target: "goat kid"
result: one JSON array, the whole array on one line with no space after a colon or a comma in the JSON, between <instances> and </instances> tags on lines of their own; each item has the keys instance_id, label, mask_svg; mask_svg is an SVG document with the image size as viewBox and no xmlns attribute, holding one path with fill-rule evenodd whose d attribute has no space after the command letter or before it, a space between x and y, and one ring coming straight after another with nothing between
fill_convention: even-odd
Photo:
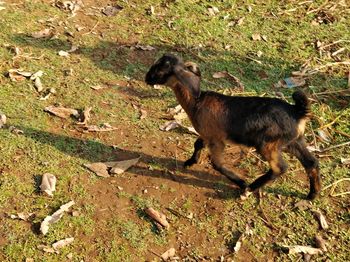
<instances>
[{"instance_id":1,"label":"goat kid","mask_svg":"<svg viewBox=\"0 0 350 262\"><path fill-rule=\"evenodd\" d=\"M166 54L152 65L145 78L146 83L152 85L159 84L171 87L177 99L187 114L195 129L200 135L194 143L194 153L183 165L189 167L198 162L202 149L208 146L213 167L245 191L244 196L248 195L286 172L287 165L282 156L282 150L295 156L304 167L309 178L310 190L307 199L314 199L320 192L321 186L318 161L307 149L303 136L306 123L310 115L310 106L306 95L300 91L294 92L292 96L295 106L276 98L254 97L227 96L211 91L201 92L200 87L201 74L197 64L190 62L184 63L181 59L171 54ZM222 155L227 142L244 145L250 147L254 147L270 165L270 169L248 186L245 181L225 168L222 163Z\"/></svg>"}]
</instances>

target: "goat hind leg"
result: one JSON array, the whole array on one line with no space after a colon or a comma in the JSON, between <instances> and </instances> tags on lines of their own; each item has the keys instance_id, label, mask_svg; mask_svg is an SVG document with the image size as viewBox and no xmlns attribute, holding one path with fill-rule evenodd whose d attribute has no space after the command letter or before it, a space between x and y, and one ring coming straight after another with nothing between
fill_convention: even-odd
<instances>
[{"instance_id":1,"label":"goat hind leg","mask_svg":"<svg viewBox=\"0 0 350 262\"><path fill-rule=\"evenodd\" d=\"M288 146L286 151L290 153L296 157L301 163L305 169L306 172L309 178L310 185L310 189L309 193L307 197L310 201L316 198L321 190L321 181L319 173L319 166L318 161L313 154L310 153L307 148L305 142L303 138L299 138L298 140L294 142L289 145Z\"/></svg>"},{"instance_id":2,"label":"goat hind leg","mask_svg":"<svg viewBox=\"0 0 350 262\"><path fill-rule=\"evenodd\" d=\"M203 138L198 137L194 144L194 150L193 155L189 159L184 162L184 168L192 166L194 164L198 163L199 157L200 159L201 152L205 145Z\"/></svg>"},{"instance_id":3,"label":"goat hind leg","mask_svg":"<svg viewBox=\"0 0 350 262\"><path fill-rule=\"evenodd\" d=\"M213 143L210 143L209 146L211 161L213 165L214 169L218 171L225 176L231 181L237 185L242 189L245 189L247 186L246 182L235 174L231 172L224 167L222 163L222 156L225 146L225 144L221 142L217 142Z\"/></svg>"},{"instance_id":4,"label":"goat hind leg","mask_svg":"<svg viewBox=\"0 0 350 262\"><path fill-rule=\"evenodd\" d=\"M279 176L286 172L287 168L287 164L284 160L281 154L281 150L276 146L272 144L264 147L261 151L261 153L268 162L269 162L270 168L267 173L257 178L253 183L249 185L248 190L249 191L254 191L265 185L269 182L274 180Z\"/></svg>"}]
</instances>

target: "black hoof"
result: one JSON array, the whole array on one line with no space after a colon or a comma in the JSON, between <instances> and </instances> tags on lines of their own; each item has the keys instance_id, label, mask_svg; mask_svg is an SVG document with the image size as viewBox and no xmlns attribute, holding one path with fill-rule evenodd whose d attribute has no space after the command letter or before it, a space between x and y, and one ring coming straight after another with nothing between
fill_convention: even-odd
<instances>
[{"instance_id":1,"label":"black hoof","mask_svg":"<svg viewBox=\"0 0 350 262\"><path fill-rule=\"evenodd\" d=\"M240 188L240 189L245 190L248 186L249 185L245 182L247 181L241 180L239 180L235 182Z\"/></svg>"},{"instance_id":2,"label":"black hoof","mask_svg":"<svg viewBox=\"0 0 350 262\"><path fill-rule=\"evenodd\" d=\"M185 161L183 166L185 167L183 168L191 167L192 165L196 163L191 157L190 159L189 159Z\"/></svg>"},{"instance_id":3,"label":"black hoof","mask_svg":"<svg viewBox=\"0 0 350 262\"><path fill-rule=\"evenodd\" d=\"M319 193L311 192L310 192L307 197L308 200L315 200L313 199L317 198L318 194Z\"/></svg>"}]
</instances>

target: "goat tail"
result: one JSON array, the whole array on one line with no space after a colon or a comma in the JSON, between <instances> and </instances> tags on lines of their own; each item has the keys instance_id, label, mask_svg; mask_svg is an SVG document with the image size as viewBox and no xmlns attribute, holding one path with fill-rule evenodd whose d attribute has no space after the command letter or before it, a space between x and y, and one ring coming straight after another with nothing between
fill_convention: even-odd
<instances>
[{"instance_id":1,"label":"goat tail","mask_svg":"<svg viewBox=\"0 0 350 262\"><path fill-rule=\"evenodd\" d=\"M310 103L305 93L299 90L292 94L292 97L295 102L295 105L296 109L302 118L303 117L308 116L310 113Z\"/></svg>"}]
</instances>

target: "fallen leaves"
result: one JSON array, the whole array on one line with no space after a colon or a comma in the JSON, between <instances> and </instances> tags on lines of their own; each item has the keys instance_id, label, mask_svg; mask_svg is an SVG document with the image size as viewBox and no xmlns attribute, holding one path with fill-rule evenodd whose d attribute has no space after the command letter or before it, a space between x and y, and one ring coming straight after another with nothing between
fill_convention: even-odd
<instances>
[{"instance_id":1,"label":"fallen leaves","mask_svg":"<svg viewBox=\"0 0 350 262\"><path fill-rule=\"evenodd\" d=\"M61 118L65 119L70 117L71 116L77 117L78 118L80 114L79 114L78 110L70 108L66 108L61 106L48 106L44 108L44 111L52 114Z\"/></svg>"},{"instance_id":2,"label":"fallen leaves","mask_svg":"<svg viewBox=\"0 0 350 262\"><path fill-rule=\"evenodd\" d=\"M32 74L31 72L27 72L22 70L23 69L9 69L8 74L9 78L14 82L19 82L25 80L25 79L30 77Z\"/></svg>"},{"instance_id":3,"label":"fallen leaves","mask_svg":"<svg viewBox=\"0 0 350 262\"><path fill-rule=\"evenodd\" d=\"M67 11L72 13L71 17L74 17L79 10L84 6L83 2L81 0L65 1L56 0L53 5L61 9L62 10Z\"/></svg>"},{"instance_id":4,"label":"fallen leaves","mask_svg":"<svg viewBox=\"0 0 350 262\"><path fill-rule=\"evenodd\" d=\"M316 255L321 254L323 253L322 249L318 248L316 248L309 246L303 246L299 245L289 246L285 245L281 247L289 253L287 254L297 254L299 253L311 255Z\"/></svg>"},{"instance_id":5,"label":"fallen leaves","mask_svg":"<svg viewBox=\"0 0 350 262\"><path fill-rule=\"evenodd\" d=\"M166 261L170 259L174 258L176 252L175 248L171 248L166 251L160 256L163 260L164 261Z\"/></svg>"},{"instance_id":6,"label":"fallen leaves","mask_svg":"<svg viewBox=\"0 0 350 262\"><path fill-rule=\"evenodd\" d=\"M108 166L104 163L100 162L95 162L97 163L85 164L83 165L91 171L94 172L97 176L104 177L110 177L108 170Z\"/></svg>"},{"instance_id":7,"label":"fallen leaves","mask_svg":"<svg viewBox=\"0 0 350 262\"><path fill-rule=\"evenodd\" d=\"M213 6L211 7L210 7L207 9L210 16L214 16L219 13L219 9L217 7Z\"/></svg>"},{"instance_id":8,"label":"fallen leaves","mask_svg":"<svg viewBox=\"0 0 350 262\"><path fill-rule=\"evenodd\" d=\"M51 215L47 216L42 222L40 226L40 230L43 235L46 235L48 231L50 226L60 220L64 213L68 211L71 206L75 204L74 200L69 202L63 205L55 212Z\"/></svg>"},{"instance_id":9,"label":"fallen leaves","mask_svg":"<svg viewBox=\"0 0 350 262\"><path fill-rule=\"evenodd\" d=\"M27 221L34 216L34 213L28 213L20 212L22 213L17 213L17 215L11 214L9 217L12 219L17 219L25 221Z\"/></svg>"},{"instance_id":10,"label":"fallen leaves","mask_svg":"<svg viewBox=\"0 0 350 262\"><path fill-rule=\"evenodd\" d=\"M5 125L7 121L7 118L5 114L0 111L0 128L3 128Z\"/></svg>"},{"instance_id":11,"label":"fallen leaves","mask_svg":"<svg viewBox=\"0 0 350 262\"><path fill-rule=\"evenodd\" d=\"M227 71L221 71L213 74L213 78L217 79L222 78L228 78L234 82L234 83L240 91L244 91L244 86L242 82L236 77Z\"/></svg>"},{"instance_id":12,"label":"fallen leaves","mask_svg":"<svg viewBox=\"0 0 350 262\"><path fill-rule=\"evenodd\" d=\"M68 57L69 56L69 52L61 50L58 52L58 55L64 57Z\"/></svg>"},{"instance_id":13,"label":"fallen leaves","mask_svg":"<svg viewBox=\"0 0 350 262\"><path fill-rule=\"evenodd\" d=\"M122 10L123 10L123 7L119 5L115 5L111 6L109 5L105 7L104 7L101 12L105 15L108 16L114 16Z\"/></svg>"},{"instance_id":14,"label":"fallen leaves","mask_svg":"<svg viewBox=\"0 0 350 262\"><path fill-rule=\"evenodd\" d=\"M166 216L163 214L150 207L145 209L145 213L150 216L154 221L155 219L156 224L158 224L165 228L165 229L169 229L170 225L167 220Z\"/></svg>"},{"instance_id":15,"label":"fallen leaves","mask_svg":"<svg viewBox=\"0 0 350 262\"><path fill-rule=\"evenodd\" d=\"M109 123L104 123L101 125L90 125L85 127L86 129L86 131L91 132L107 132L119 129L116 127L111 126Z\"/></svg>"},{"instance_id":16,"label":"fallen leaves","mask_svg":"<svg viewBox=\"0 0 350 262\"><path fill-rule=\"evenodd\" d=\"M58 241L54 243L50 246L44 245L38 245L38 249L43 251L47 253L54 253L59 254L59 250L66 246L71 244L74 240L74 238L72 237L64 239Z\"/></svg>"},{"instance_id":17,"label":"fallen leaves","mask_svg":"<svg viewBox=\"0 0 350 262\"><path fill-rule=\"evenodd\" d=\"M55 191L56 182L56 178L55 175L48 173L44 173L42 177L42 181L40 187L41 191L45 193L49 196L53 196L53 192Z\"/></svg>"},{"instance_id":18,"label":"fallen leaves","mask_svg":"<svg viewBox=\"0 0 350 262\"><path fill-rule=\"evenodd\" d=\"M120 161L104 162L99 162L88 164L84 164L84 166L97 175L103 177L110 177L111 174L115 174L119 175L123 173L127 170L132 166L136 165L140 158L139 156L138 158L136 158L125 160Z\"/></svg>"},{"instance_id":19,"label":"fallen leaves","mask_svg":"<svg viewBox=\"0 0 350 262\"><path fill-rule=\"evenodd\" d=\"M74 241L74 237L70 237L70 238L63 239L56 242L52 244L53 249L58 250L68 245L69 245Z\"/></svg>"},{"instance_id":20,"label":"fallen leaves","mask_svg":"<svg viewBox=\"0 0 350 262\"><path fill-rule=\"evenodd\" d=\"M43 38L49 38L53 36L53 31L52 33L51 29L45 28L47 29L43 29L43 30L32 33L31 36L36 39Z\"/></svg>"},{"instance_id":21,"label":"fallen leaves","mask_svg":"<svg viewBox=\"0 0 350 262\"><path fill-rule=\"evenodd\" d=\"M320 224L321 228L325 230L329 228L328 224L324 216L321 212L317 210L318 211L314 211L314 214L317 218Z\"/></svg>"},{"instance_id":22,"label":"fallen leaves","mask_svg":"<svg viewBox=\"0 0 350 262\"><path fill-rule=\"evenodd\" d=\"M131 50L136 49L144 51L152 51L156 49L156 48L149 45L142 45L136 44L138 45L133 46L130 48Z\"/></svg>"}]
</instances>

